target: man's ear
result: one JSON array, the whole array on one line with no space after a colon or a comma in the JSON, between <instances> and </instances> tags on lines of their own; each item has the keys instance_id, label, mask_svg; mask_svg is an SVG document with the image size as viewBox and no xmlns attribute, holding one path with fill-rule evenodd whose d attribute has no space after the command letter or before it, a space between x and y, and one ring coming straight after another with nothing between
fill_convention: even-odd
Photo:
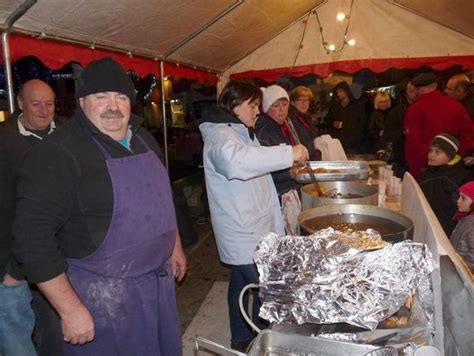
<instances>
[{"instance_id":1,"label":"man's ear","mask_svg":"<svg viewBox=\"0 0 474 356\"><path fill-rule=\"evenodd\" d=\"M23 100L21 100L18 96L17 99L17 103L20 110L23 111Z\"/></svg>"}]
</instances>

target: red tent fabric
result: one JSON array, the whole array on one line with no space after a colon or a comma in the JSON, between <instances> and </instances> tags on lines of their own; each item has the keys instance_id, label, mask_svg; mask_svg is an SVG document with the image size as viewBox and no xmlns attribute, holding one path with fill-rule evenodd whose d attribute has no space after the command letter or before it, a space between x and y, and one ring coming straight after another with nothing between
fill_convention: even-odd
<instances>
[{"instance_id":1,"label":"red tent fabric","mask_svg":"<svg viewBox=\"0 0 474 356\"><path fill-rule=\"evenodd\" d=\"M9 35L10 52L12 62L26 56L35 56L45 64L49 69L58 69L70 62L77 62L84 67L92 61L106 56L110 56L119 62L128 70L133 70L143 77L151 73L159 76L160 72L160 62L152 59L136 56L129 56L125 54L99 49L93 49L86 47L69 43L47 39L41 39L13 34ZM214 85L217 83L217 77L215 73L209 72L169 63L165 63L164 68L164 72L166 76L171 76L176 80L183 78L195 79L203 84L207 81ZM0 63L3 63L3 58L0 58Z\"/></svg>"},{"instance_id":2,"label":"red tent fabric","mask_svg":"<svg viewBox=\"0 0 474 356\"><path fill-rule=\"evenodd\" d=\"M341 71L352 74L362 69L367 68L377 73L382 72L391 68L410 69L414 69L425 65L437 70L442 70L447 69L455 65L460 65L469 68L474 68L474 56L445 56L441 57L409 58L399 58L367 59L342 61L293 67L277 68L266 70L247 71L238 73L231 74L230 79L244 79L257 78L262 79L268 82L273 82L278 78L284 75L299 77L312 73L323 78L328 76L335 71Z\"/></svg>"}]
</instances>

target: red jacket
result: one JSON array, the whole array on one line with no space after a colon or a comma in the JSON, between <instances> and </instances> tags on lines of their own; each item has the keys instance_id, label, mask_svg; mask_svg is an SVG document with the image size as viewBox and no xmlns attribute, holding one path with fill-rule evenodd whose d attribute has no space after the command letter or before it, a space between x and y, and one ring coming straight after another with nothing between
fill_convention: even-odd
<instances>
[{"instance_id":1,"label":"red jacket","mask_svg":"<svg viewBox=\"0 0 474 356\"><path fill-rule=\"evenodd\" d=\"M414 177L427 163L427 156L430 143L434 136L441 133L450 133L458 137L460 141L460 146L459 153L463 156L474 149L474 122L470 118L464 107L457 101L439 92L439 90L421 95L413 104L411 104L408 108L404 122L404 129L406 141L405 147L406 159L408 163L410 172Z\"/></svg>"}]
</instances>

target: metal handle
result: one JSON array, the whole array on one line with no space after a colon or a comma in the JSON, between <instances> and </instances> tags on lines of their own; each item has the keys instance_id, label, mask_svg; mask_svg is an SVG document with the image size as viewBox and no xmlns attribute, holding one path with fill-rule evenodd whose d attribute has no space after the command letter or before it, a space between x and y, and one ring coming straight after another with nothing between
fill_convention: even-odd
<instances>
[{"instance_id":1,"label":"metal handle","mask_svg":"<svg viewBox=\"0 0 474 356\"><path fill-rule=\"evenodd\" d=\"M204 338L198 336L194 340L194 355L199 356L202 350L210 351L218 355L227 356L245 356L246 354L240 352L235 350L230 349L211 341Z\"/></svg>"}]
</instances>

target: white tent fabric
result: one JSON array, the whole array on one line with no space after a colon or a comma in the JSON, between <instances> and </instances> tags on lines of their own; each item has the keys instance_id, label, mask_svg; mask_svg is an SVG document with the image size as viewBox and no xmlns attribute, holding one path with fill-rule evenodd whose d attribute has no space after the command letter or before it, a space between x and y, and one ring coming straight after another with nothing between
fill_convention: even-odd
<instances>
[{"instance_id":1,"label":"white tent fabric","mask_svg":"<svg viewBox=\"0 0 474 356\"><path fill-rule=\"evenodd\" d=\"M295 55L300 44L304 29L304 22L300 21L294 24L279 35L225 71L224 76L229 76L234 73L252 70L264 70L275 68L298 66L320 63L359 59L425 57L441 56L474 55L474 39L459 33L408 11L386 0L355 0L353 5L347 39L355 39L357 44L353 47L346 45L342 51L327 53L323 47L318 23L315 15L311 14L308 19L307 27L299 54L295 62ZM345 26L345 22L336 21L336 14L341 11L348 14L350 1L329 1L317 9L326 42L335 44L336 48L342 45ZM474 9L471 2L471 10L474 17Z\"/></svg>"}]
</instances>

